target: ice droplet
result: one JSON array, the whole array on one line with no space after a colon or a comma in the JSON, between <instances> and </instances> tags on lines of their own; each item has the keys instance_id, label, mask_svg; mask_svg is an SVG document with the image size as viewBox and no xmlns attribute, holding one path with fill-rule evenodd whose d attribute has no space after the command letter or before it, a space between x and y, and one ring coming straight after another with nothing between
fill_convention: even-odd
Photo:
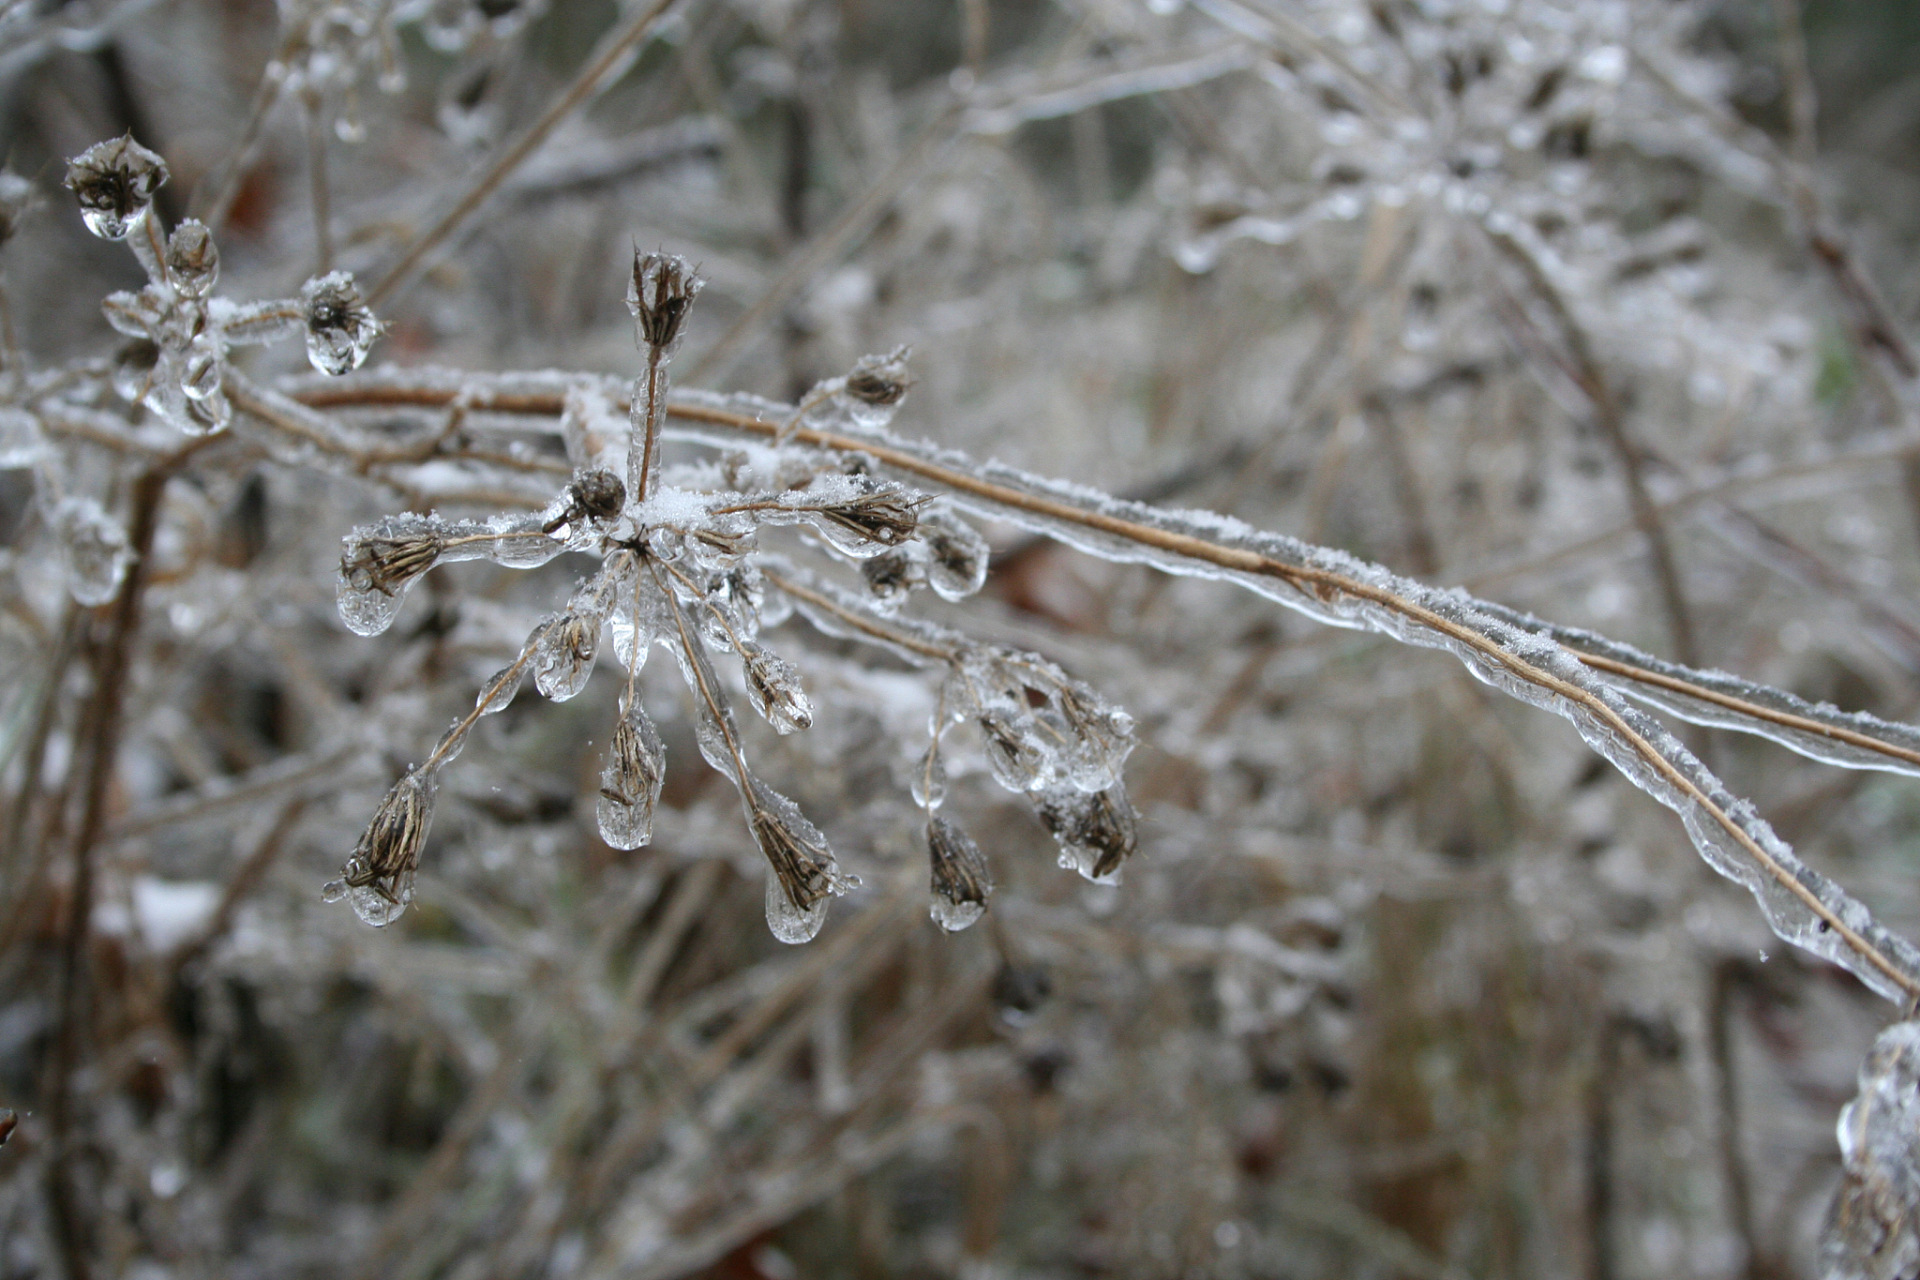
<instances>
[{"instance_id":1,"label":"ice droplet","mask_svg":"<svg viewBox=\"0 0 1920 1280\"><path fill-rule=\"evenodd\" d=\"M976 922L986 911L992 883L985 859L977 845L964 830L947 819L936 816L930 819L927 831L931 876L931 917L946 931L955 932Z\"/></svg>"},{"instance_id":2,"label":"ice droplet","mask_svg":"<svg viewBox=\"0 0 1920 1280\"><path fill-rule=\"evenodd\" d=\"M336 271L307 281L302 291L308 358L315 369L331 376L340 376L362 365L382 328L363 302L350 272Z\"/></svg>"},{"instance_id":3,"label":"ice droplet","mask_svg":"<svg viewBox=\"0 0 1920 1280\"><path fill-rule=\"evenodd\" d=\"M770 869L767 876L765 902L765 913L768 926L774 937L781 942L795 945L808 942L818 935L826 919L828 898L823 897L804 909L794 906L781 885L779 876Z\"/></svg>"},{"instance_id":4,"label":"ice droplet","mask_svg":"<svg viewBox=\"0 0 1920 1280\"><path fill-rule=\"evenodd\" d=\"M654 810L664 778L665 752L656 729L638 701L628 706L623 705L603 770L597 817L602 839L612 848L626 850L641 848L650 841Z\"/></svg>"},{"instance_id":5,"label":"ice droplet","mask_svg":"<svg viewBox=\"0 0 1920 1280\"><path fill-rule=\"evenodd\" d=\"M990 552L986 540L970 526L952 516L938 515L923 519L920 532L928 553L926 571L928 583L937 594L948 601L957 601L977 594L984 584L989 564Z\"/></svg>"},{"instance_id":6,"label":"ice droplet","mask_svg":"<svg viewBox=\"0 0 1920 1280\"><path fill-rule=\"evenodd\" d=\"M58 537L70 594L81 605L97 606L112 599L134 558L124 529L92 498L71 496L62 500L55 509L52 523Z\"/></svg>"},{"instance_id":7,"label":"ice droplet","mask_svg":"<svg viewBox=\"0 0 1920 1280\"><path fill-rule=\"evenodd\" d=\"M810 727L813 719L813 706L801 687L798 669L784 659L767 651L752 641L742 640L739 647L750 700L755 710L782 735Z\"/></svg>"},{"instance_id":8,"label":"ice droplet","mask_svg":"<svg viewBox=\"0 0 1920 1280\"><path fill-rule=\"evenodd\" d=\"M931 810L939 808L944 802L947 792L947 772L939 753L939 743L931 744L915 766L910 782L910 788L915 804L924 809Z\"/></svg>"}]
</instances>

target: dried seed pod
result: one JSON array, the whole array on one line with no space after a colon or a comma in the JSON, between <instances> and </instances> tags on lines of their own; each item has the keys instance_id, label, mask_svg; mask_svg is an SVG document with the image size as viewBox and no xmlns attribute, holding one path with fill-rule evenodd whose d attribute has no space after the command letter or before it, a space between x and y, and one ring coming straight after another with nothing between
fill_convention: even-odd
<instances>
[{"instance_id":1,"label":"dried seed pod","mask_svg":"<svg viewBox=\"0 0 1920 1280\"><path fill-rule=\"evenodd\" d=\"M167 165L159 155L135 142L129 133L119 138L97 143L69 162L64 184L74 193L89 231L100 238L117 241L125 238L135 223L149 211L154 194L168 179Z\"/></svg>"},{"instance_id":2,"label":"dried seed pod","mask_svg":"<svg viewBox=\"0 0 1920 1280\"><path fill-rule=\"evenodd\" d=\"M840 875L827 840L790 800L749 776L741 789L750 830L770 869L766 902L768 925L778 940L790 943L806 942L817 934L825 918L827 898L842 893L858 881Z\"/></svg>"},{"instance_id":3,"label":"dried seed pod","mask_svg":"<svg viewBox=\"0 0 1920 1280\"><path fill-rule=\"evenodd\" d=\"M885 355L869 354L858 359L845 381L846 395L867 406L890 408L900 403L913 385L907 369L907 361L912 347L902 346Z\"/></svg>"},{"instance_id":4,"label":"dried seed pod","mask_svg":"<svg viewBox=\"0 0 1920 1280\"><path fill-rule=\"evenodd\" d=\"M596 658L602 629L616 590L611 576L602 574L576 595L565 612L555 619L541 632L534 656L536 685L542 695L554 701L566 701L580 692L589 679Z\"/></svg>"},{"instance_id":5,"label":"dried seed pod","mask_svg":"<svg viewBox=\"0 0 1920 1280\"><path fill-rule=\"evenodd\" d=\"M365 636L380 634L391 623L407 587L437 563L445 548L445 540L435 526L419 516L389 518L367 530L357 530L346 539L337 581L337 602L344 623L357 634Z\"/></svg>"},{"instance_id":6,"label":"dried seed pod","mask_svg":"<svg viewBox=\"0 0 1920 1280\"><path fill-rule=\"evenodd\" d=\"M984 584L989 565L990 551L986 540L970 526L948 513L942 512L922 518L919 535L927 551L926 580L938 595L950 601L957 601L977 594Z\"/></svg>"},{"instance_id":7,"label":"dried seed pod","mask_svg":"<svg viewBox=\"0 0 1920 1280\"><path fill-rule=\"evenodd\" d=\"M364 304L351 272L336 271L307 281L302 291L308 358L315 369L331 376L340 376L362 365L382 327Z\"/></svg>"},{"instance_id":8,"label":"dried seed pod","mask_svg":"<svg viewBox=\"0 0 1920 1280\"><path fill-rule=\"evenodd\" d=\"M391 788L344 866L341 879L326 885L322 896L328 903L349 897L356 914L369 925L384 926L400 916L412 899L418 860L431 823L436 780L435 773L414 768Z\"/></svg>"},{"instance_id":9,"label":"dried seed pod","mask_svg":"<svg viewBox=\"0 0 1920 1280\"><path fill-rule=\"evenodd\" d=\"M957 825L942 817L935 816L929 820L927 834L931 871L931 917L945 931L956 932L976 922L985 912L993 886L985 858L974 841Z\"/></svg>"},{"instance_id":10,"label":"dried seed pod","mask_svg":"<svg viewBox=\"0 0 1920 1280\"><path fill-rule=\"evenodd\" d=\"M755 710L782 735L812 726L813 713L811 703L802 689L798 671L792 664L751 641L742 640L739 647L749 696Z\"/></svg>"},{"instance_id":11,"label":"dried seed pod","mask_svg":"<svg viewBox=\"0 0 1920 1280\"><path fill-rule=\"evenodd\" d=\"M1115 884L1120 867L1137 847L1136 817L1123 784L1117 783L1103 791L1090 793L1071 787L1050 788L1034 792L1035 809L1060 846L1060 866L1075 870L1095 883Z\"/></svg>"},{"instance_id":12,"label":"dried seed pod","mask_svg":"<svg viewBox=\"0 0 1920 1280\"><path fill-rule=\"evenodd\" d=\"M895 485L876 484L871 490L842 501L821 505L817 510L819 527L836 548L854 555L871 555L886 547L897 547L913 537L919 526L919 509L928 499Z\"/></svg>"},{"instance_id":13,"label":"dried seed pod","mask_svg":"<svg viewBox=\"0 0 1920 1280\"><path fill-rule=\"evenodd\" d=\"M208 297L217 281L219 262L218 250L209 229L197 219L187 219L175 228L168 241L166 258L169 278L182 295L197 300Z\"/></svg>"},{"instance_id":14,"label":"dried seed pod","mask_svg":"<svg viewBox=\"0 0 1920 1280\"><path fill-rule=\"evenodd\" d=\"M895 613L908 598L913 588L926 582L926 573L921 557L914 554L916 549L910 545L886 550L863 561L860 567L872 606L886 614Z\"/></svg>"},{"instance_id":15,"label":"dried seed pod","mask_svg":"<svg viewBox=\"0 0 1920 1280\"><path fill-rule=\"evenodd\" d=\"M584 518L599 522L612 521L620 515L626 498L625 483L613 472L602 467L577 472L568 489L568 494L572 507Z\"/></svg>"},{"instance_id":16,"label":"dried seed pod","mask_svg":"<svg viewBox=\"0 0 1920 1280\"><path fill-rule=\"evenodd\" d=\"M597 816L602 839L612 848L627 850L639 848L650 842L653 816L664 778L665 751L657 731L637 700L629 706L624 699L603 770Z\"/></svg>"},{"instance_id":17,"label":"dried seed pod","mask_svg":"<svg viewBox=\"0 0 1920 1280\"><path fill-rule=\"evenodd\" d=\"M705 283L681 257L657 252L642 254L636 250L627 300L628 307L635 317L638 344L663 354L669 352L681 336L686 316Z\"/></svg>"}]
</instances>

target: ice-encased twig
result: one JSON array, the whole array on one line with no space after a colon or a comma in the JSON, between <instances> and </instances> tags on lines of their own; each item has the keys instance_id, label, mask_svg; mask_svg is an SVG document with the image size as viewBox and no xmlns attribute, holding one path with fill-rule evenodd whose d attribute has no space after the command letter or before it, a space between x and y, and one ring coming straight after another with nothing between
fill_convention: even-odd
<instances>
[{"instance_id":1,"label":"ice-encased twig","mask_svg":"<svg viewBox=\"0 0 1920 1280\"><path fill-rule=\"evenodd\" d=\"M1801 862L1746 802L1738 800L1656 720L1634 706L1557 638L1517 626L1463 593L1438 591L1352 557L1206 513L1157 509L880 432L843 433L801 426L791 444L865 455L885 471L946 494L955 505L1066 543L1102 559L1232 582L1330 625L1377 631L1406 643L1450 651L1484 682L1568 719L1591 746L1678 816L1707 863L1753 893L1770 925L1782 938L1852 971L1877 993L1900 1002L1920 997L1920 949L1878 925L1863 905ZM1688 671L1686 678L1653 672L1652 690L1677 682L1704 691L1668 706L1681 714L1725 716L1725 723L1813 754L1807 732L1783 733L1781 705L1814 724L1848 729L1865 750L1866 729L1782 694L1742 685L1748 696L1712 697L1712 678ZM726 447L777 436L793 409L754 397L683 393L671 405L669 436ZM477 409L502 409L557 420L566 390L596 379L550 374L468 375L461 391ZM359 407L388 400L423 406L439 398L429 375L390 374L365 388ZM352 393L337 387L325 400L330 407L350 407ZM1854 762L1822 746L1815 758Z\"/></svg>"},{"instance_id":2,"label":"ice-encased twig","mask_svg":"<svg viewBox=\"0 0 1920 1280\"><path fill-rule=\"evenodd\" d=\"M1853 972L1878 993L1897 1002L1920 997L1920 949L1879 926L1865 907L1825 877L1805 866L1746 802L1737 799L1657 721L1625 700L1554 639L1504 622L1462 594L1436 590L1340 552L1253 529L1238 521L1205 513L1163 511L1067 483L1041 479L994 462L978 464L960 454L883 435L838 436L815 431L797 433L800 442L865 453L884 467L942 488L961 507L1056 539L1104 560L1146 564L1174 574L1228 580L1331 625L1373 630L1409 644L1451 651L1479 680L1570 720L1584 740L1637 785L1678 814L1699 852L1715 870L1750 890L1777 935ZM711 420L690 403L682 416Z\"/></svg>"}]
</instances>

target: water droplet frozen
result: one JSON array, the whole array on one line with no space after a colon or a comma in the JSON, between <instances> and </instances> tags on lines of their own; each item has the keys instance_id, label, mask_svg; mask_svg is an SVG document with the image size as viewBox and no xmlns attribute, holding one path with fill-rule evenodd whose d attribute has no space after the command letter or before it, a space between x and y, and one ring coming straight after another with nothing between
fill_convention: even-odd
<instances>
[{"instance_id":1,"label":"water droplet frozen","mask_svg":"<svg viewBox=\"0 0 1920 1280\"><path fill-rule=\"evenodd\" d=\"M990 552L986 540L969 525L955 517L943 513L923 519L920 534L927 550L926 578L929 584L938 595L950 601L957 601L977 594L984 584L989 564Z\"/></svg>"},{"instance_id":2,"label":"water droplet frozen","mask_svg":"<svg viewBox=\"0 0 1920 1280\"><path fill-rule=\"evenodd\" d=\"M947 819L936 816L929 820L927 835L931 875L931 916L948 933L964 929L984 915L993 886L984 856L970 836L961 828Z\"/></svg>"},{"instance_id":3,"label":"water droplet frozen","mask_svg":"<svg viewBox=\"0 0 1920 1280\"><path fill-rule=\"evenodd\" d=\"M129 133L121 137L97 143L70 161L64 182L77 199L85 225L93 235L109 240L124 240L150 209L153 195L169 178L167 167L159 155L134 141Z\"/></svg>"},{"instance_id":4,"label":"water droplet frozen","mask_svg":"<svg viewBox=\"0 0 1920 1280\"><path fill-rule=\"evenodd\" d=\"M602 839L612 848L626 850L640 848L650 841L654 810L664 778L665 752L657 731L638 701L627 707L623 698L622 713L614 732L603 770L597 817Z\"/></svg>"},{"instance_id":5,"label":"water droplet frozen","mask_svg":"<svg viewBox=\"0 0 1920 1280\"><path fill-rule=\"evenodd\" d=\"M802 688L798 671L792 664L751 641L742 640L739 647L750 700L756 711L782 735L810 727L813 719L812 705Z\"/></svg>"},{"instance_id":6,"label":"water droplet frozen","mask_svg":"<svg viewBox=\"0 0 1920 1280\"><path fill-rule=\"evenodd\" d=\"M330 902L346 897L361 920L378 928L398 919L412 899L419 856L431 823L438 772L431 768L416 768L403 775L388 792L344 866L341 879L327 885L322 894Z\"/></svg>"},{"instance_id":7,"label":"water droplet frozen","mask_svg":"<svg viewBox=\"0 0 1920 1280\"><path fill-rule=\"evenodd\" d=\"M910 788L915 804L924 809L931 810L939 808L946 798L948 782L946 769L940 754L938 741L930 745L915 766L910 782Z\"/></svg>"},{"instance_id":8,"label":"water droplet frozen","mask_svg":"<svg viewBox=\"0 0 1920 1280\"><path fill-rule=\"evenodd\" d=\"M527 660L519 659L494 675L481 687L476 699L476 705L482 715L495 714L503 710L511 703L523 680L528 664Z\"/></svg>"},{"instance_id":9,"label":"water droplet frozen","mask_svg":"<svg viewBox=\"0 0 1920 1280\"><path fill-rule=\"evenodd\" d=\"M124 528L92 498L69 496L56 506L52 519L66 573L68 589L73 598L82 605L97 606L113 598L134 558Z\"/></svg>"},{"instance_id":10,"label":"water droplet frozen","mask_svg":"<svg viewBox=\"0 0 1920 1280\"><path fill-rule=\"evenodd\" d=\"M308 358L315 369L331 376L340 376L362 365L382 328L363 302L350 272L336 271L307 281L302 291Z\"/></svg>"}]
</instances>

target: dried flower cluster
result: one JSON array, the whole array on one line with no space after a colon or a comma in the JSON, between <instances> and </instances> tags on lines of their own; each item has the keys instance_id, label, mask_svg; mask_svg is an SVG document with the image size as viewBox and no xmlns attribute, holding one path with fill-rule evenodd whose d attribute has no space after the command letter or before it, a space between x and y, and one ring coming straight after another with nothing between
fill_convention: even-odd
<instances>
[{"instance_id":1,"label":"dried flower cluster","mask_svg":"<svg viewBox=\"0 0 1920 1280\"><path fill-rule=\"evenodd\" d=\"M396 783L327 896L350 899L363 920L386 925L410 903L439 773L457 755L478 718L506 708L530 665L542 695L563 702L585 688L606 628L626 676L600 787L598 818L602 840L623 851L648 844L666 767L662 739L640 701L636 679L655 644L672 651L690 692L701 755L738 788L748 830L768 865L766 916L776 938L804 942L819 933L829 900L860 882L842 871L821 831L749 769L727 686L714 670L710 650L737 656L749 705L781 735L809 728L815 715L796 666L761 645L758 634L799 609L828 631L868 628L870 637L949 667L915 799L927 810L934 919L950 931L966 927L985 910L992 880L975 842L938 810L944 798L941 738L956 721L977 723L995 776L1010 790L1029 795L1062 848L1061 863L1108 883L1136 845L1133 811L1118 775L1133 742L1132 719L1041 658L972 644L946 630L890 620L913 587L927 584L948 601L977 593L986 576L987 547L980 535L950 512L928 512L931 497L871 476L865 462L790 443L793 428L815 416L844 415L869 430L880 428L906 393L905 350L867 360L810 393L771 449L732 456L725 466L662 471L660 453L670 361L703 280L675 255L635 252L627 299L647 369L631 386L627 432L604 431L586 400L573 404L566 438L574 479L541 513L464 522L419 515L393 516L348 534L339 573L340 615L358 635L376 635L390 625L410 585L438 563L477 558L528 569L569 551L599 557L601 565L560 612L536 625L515 661L483 687L474 709L452 726L432 753ZM804 530L803 544L861 568L871 596L864 600L819 585L762 540L784 526ZM875 575L877 559L897 567Z\"/></svg>"}]
</instances>

